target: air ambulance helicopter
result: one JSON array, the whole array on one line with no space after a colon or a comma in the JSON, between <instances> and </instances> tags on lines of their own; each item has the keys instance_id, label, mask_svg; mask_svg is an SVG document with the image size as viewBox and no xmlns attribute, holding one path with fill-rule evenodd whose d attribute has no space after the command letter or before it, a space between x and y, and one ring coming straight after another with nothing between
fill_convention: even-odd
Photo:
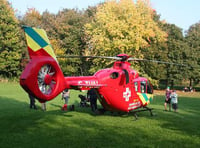
<instances>
[{"instance_id":1,"label":"air ambulance helicopter","mask_svg":"<svg viewBox=\"0 0 200 148\"><path fill-rule=\"evenodd\" d=\"M95 89L98 96L98 100L106 111L129 112L141 108L141 110L149 110L152 116L151 108L148 108L147 106L153 98L153 90L152 86L150 82L147 78L140 77L137 71L131 69L130 65L129 60L138 60L133 58L132 58L126 54L120 54L115 57L102 57L105 58L114 59L116 60L111 68L103 69L99 70L92 76L71 76L65 77L62 72L47 36L46 32L42 29L29 27L23 27L27 43L30 60L26 66L20 77L20 84L26 92L36 97L39 101L44 102L49 101L53 99L58 95L65 89L86 90L93 88Z\"/></svg>"}]
</instances>

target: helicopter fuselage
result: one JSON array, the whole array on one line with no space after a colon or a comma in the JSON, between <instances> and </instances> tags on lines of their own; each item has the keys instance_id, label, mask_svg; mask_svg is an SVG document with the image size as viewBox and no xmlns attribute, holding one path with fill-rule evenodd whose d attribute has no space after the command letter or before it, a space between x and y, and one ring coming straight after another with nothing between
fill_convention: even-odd
<instances>
[{"instance_id":1,"label":"helicopter fuselage","mask_svg":"<svg viewBox=\"0 0 200 148\"><path fill-rule=\"evenodd\" d=\"M66 85L67 88L71 89L88 90L92 88L95 88L98 95L99 100L102 105L106 110L115 111L123 111L128 112L131 110L142 107L142 106L146 106L152 98L153 97L152 93L152 89L150 83L146 78L140 77L139 76L138 72L130 68L130 63L126 62L118 61L116 61L113 66L112 68L104 69L100 70L93 75L94 76L70 77L65 77ZM147 92L148 89L148 94Z\"/></svg>"}]
</instances>

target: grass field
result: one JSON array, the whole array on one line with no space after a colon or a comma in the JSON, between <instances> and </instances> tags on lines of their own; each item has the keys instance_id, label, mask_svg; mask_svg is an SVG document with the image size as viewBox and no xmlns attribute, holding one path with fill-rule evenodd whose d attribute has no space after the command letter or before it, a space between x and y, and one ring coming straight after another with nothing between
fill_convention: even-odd
<instances>
[{"instance_id":1,"label":"grass field","mask_svg":"<svg viewBox=\"0 0 200 148\"><path fill-rule=\"evenodd\" d=\"M29 100L27 95L17 83L0 83L0 146L3 148L8 148L12 147L17 148L22 148L26 147L31 148L42 148L46 147L51 148L69 147L80 148L96 148L109 147L120 148L125 147L129 148L138 147L150 147L187 148L200 148L200 112L199 108L200 104L200 93L187 93L177 92L180 94L179 101L179 109L178 113L163 111L164 107L163 108L164 99L163 92L155 92L155 98L149 106L154 108L153 112L155 116L151 117L148 112L142 112L138 113L139 119L135 122L133 115L129 114L122 115L107 113L104 115L93 115L89 108L79 108L78 105L79 101L78 97L79 91L72 91L69 104L75 104L76 106L75 111L64 112L60 110L63 103L60 96L53 100L47 103L47 112L42 112L40 102L37 102L38 110L33 110L29 109Z\"/></svg>"}]
</instances>

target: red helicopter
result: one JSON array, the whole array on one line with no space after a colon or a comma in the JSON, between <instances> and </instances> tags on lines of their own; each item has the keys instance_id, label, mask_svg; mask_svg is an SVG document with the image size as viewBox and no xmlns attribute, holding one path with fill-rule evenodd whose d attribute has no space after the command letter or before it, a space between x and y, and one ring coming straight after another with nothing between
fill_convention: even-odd
<instances>
[{"instance_id":1,"label":"red helicopter","mask_svg":"<svg viewBox=\"0 0 200 148\"><path fill-rule=\"evenodd\" d=\"M88 76L64 77L52 48L49 41L45 31L41 29L29 27L24 27L25 34L27 43L30 60L20 77L20 84L24 89L25 91L34 96L41 102L50 101L58 95L65 89L86 90L93 88L95 88L99 100L101 104L105 110L110 111L129 112L139 108L148 109L151 113L151 109L146 107L153 98L153 90L152 86L150 82L147 78L140 77L137 71L131 69L130 64L127 60L134 60L125 54L120 54L115 57L103 57L106 58L116 59L112 68L102 69L97 72L92 76Z\"/></svg>"}]
</instances>

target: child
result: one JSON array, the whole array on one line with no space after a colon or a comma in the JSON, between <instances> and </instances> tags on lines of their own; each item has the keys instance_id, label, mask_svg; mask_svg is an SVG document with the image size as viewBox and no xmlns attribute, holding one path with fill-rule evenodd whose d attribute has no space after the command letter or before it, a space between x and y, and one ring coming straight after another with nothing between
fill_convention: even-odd
<instances>
[{"instance_id":1,"label":"child","mask_svg":"<svg viewBox=\"0 0 200 148\"><path fill-rule=\"evenodd\" d=\"M90 101L84 96L83 95L79 95L80 100L81 99L80 103L80 107L87 107L90 106L86 103Z\"/></svg>"},{"instance_id":2,"label":"child","mask_svg":"<svg viewBox=\"0 0 200 148\"><path fill-rule=\"evenodd\" d=\"M69 98L70 93L68 89L65 89L62 93L62 99L66 100L65 101L65 104L63 105L62 110L68 111L67 110L67 106Z\"/></svg>"},{"instance_id":3,"label":"child","mask_svg":"<svg viewBox=\"0 0 200 148\"><path fill-rule=\"evenodd\" d=\"M178 95L177 95L175 90L173 90L170 96L171 98L172 108L173 108L175 112L177 112L178 106Z\"/></svg>"}]
</instances>

